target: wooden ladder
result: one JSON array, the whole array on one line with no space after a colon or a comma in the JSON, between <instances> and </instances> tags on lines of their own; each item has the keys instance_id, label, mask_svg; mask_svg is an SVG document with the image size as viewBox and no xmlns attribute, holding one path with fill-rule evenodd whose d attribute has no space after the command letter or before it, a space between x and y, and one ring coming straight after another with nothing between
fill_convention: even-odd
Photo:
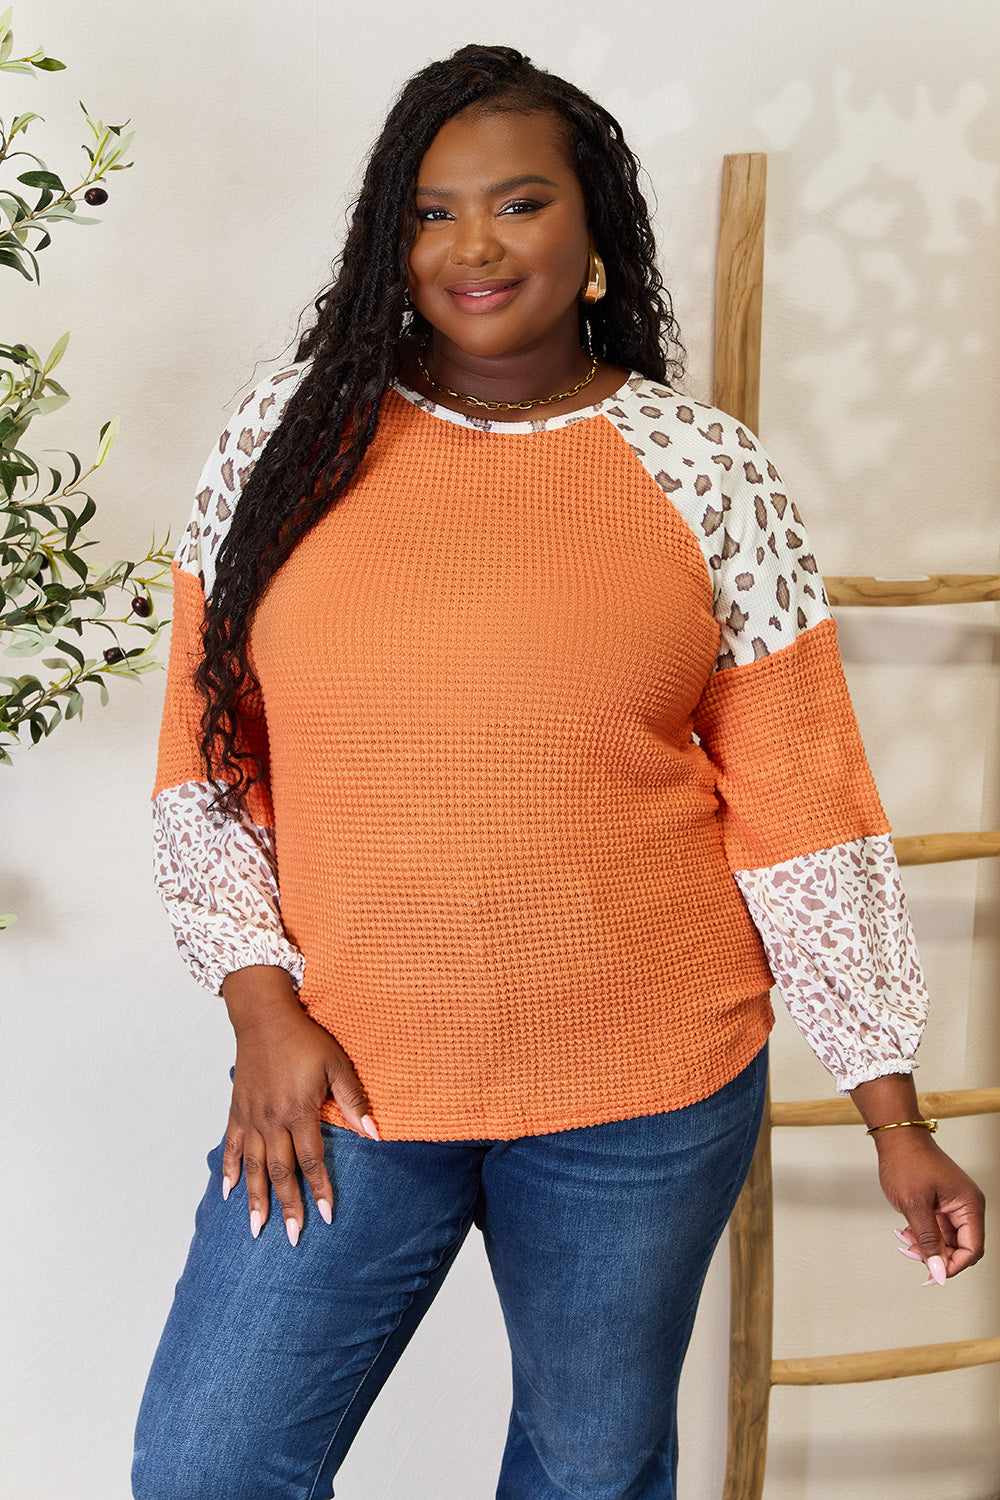
<instances>
[{"instance_id":1,"label":"wooden ladder","mask_svg":"<svg viewBox=\"0 0 1000 1500\"><path fill-rule=\"evenodd\" d=\"M925 1374L1000 1361L1000 1337L793 1359L772 1358L774 1238L771 1137L772 1128L863 1124L849 1098L772 1103L769 1090L762 1127L749 1175L730 1222L731 1314L728 1445L723 1500L761 1500L764 1485L770 1392L774 1385L826 1385ZM757 432L758 424L766 155L757 153L724 157L716 294L714 403ZM831 577L824 580L831 605L904 606L1000 600L1000 575L941 575L919 580L893 581L859 577ZM900 866L1000 855L1000 832L932 834L893 840ZM943 1119L1000 1112L1000 1087L919 1094L921 1112Z\"/></svg>"}]
</instances>

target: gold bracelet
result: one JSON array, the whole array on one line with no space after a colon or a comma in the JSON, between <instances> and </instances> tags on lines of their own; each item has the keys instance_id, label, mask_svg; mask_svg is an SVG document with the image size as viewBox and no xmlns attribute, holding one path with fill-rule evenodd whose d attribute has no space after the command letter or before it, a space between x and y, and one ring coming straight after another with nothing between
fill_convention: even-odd
<instances>
[{"instance_id":1,"label":"gold bracelet","mask_svg":"<svg viewBox=\"0 0 1000 1500\"><path fill-rule=\"evenodd\" d=\"M931 1133L936 1133L938 1126L938 1119L918 1119L887 1124L868 1128L866 1133L872 1135L880 1131L911 1126L917 1126L925 1128Z\"/></svg>"}]
</instances>

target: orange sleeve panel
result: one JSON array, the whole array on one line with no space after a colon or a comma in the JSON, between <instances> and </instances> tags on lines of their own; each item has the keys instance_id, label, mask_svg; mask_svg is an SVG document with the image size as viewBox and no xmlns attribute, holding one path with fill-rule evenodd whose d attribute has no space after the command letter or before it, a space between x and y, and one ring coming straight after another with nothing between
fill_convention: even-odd
<instances>
[{"instance_id":1,"label":"orange sleeve panel","mask_svg":"<svg viewBox=\"0 0 1000 1500\"><path fill-rule=\"evenodd\" d=\"M827 620L800 635L794 643L753 663L714 674L695 714L695 730L718 771L717 786L727 858L733 871L766 867L851 840L890 831L868 764L844 676L833 619Z\"/></svg>"},{"instance_id":2,"label":"orange sleeve panel","mask_svg":"<svg viewBox=\"0 0 1000 1500\"><path fill-rule=\"evenodd\" d=\"M193 679L201 656L205 601L199 579L174 563L172 567L173 589L173 615L164 707L160 733L154 798L165 789L191 781L205 781L213 779L200 750L201 720L204 701ZM249 752L259 758L264 768L264 780L253 787L247 800L247 810L254 821L261 826L273 827L274 818L268 782L269 761L266 723L262 713L254 715L254 701L241 722L241 742Z\"/></svg>"}]
</instances>

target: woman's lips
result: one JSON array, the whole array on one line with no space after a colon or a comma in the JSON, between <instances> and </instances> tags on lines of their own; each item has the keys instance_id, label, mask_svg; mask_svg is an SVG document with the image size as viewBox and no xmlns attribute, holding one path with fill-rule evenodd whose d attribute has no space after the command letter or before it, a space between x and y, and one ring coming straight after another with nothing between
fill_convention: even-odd
<instances>
[{"instance_id":1,"label":"woman's lips","mask_svg":"<svg viewBox=\"0 0 1000 1500\"><path fill-rule=\"evenodd\" d=\"M449 294L457 308L463 311L475 314L493 311L507 305L518 289L520 282L506 282L478 285L470 283L463 287L449 288Z\"/></svg>"}]
</instances>

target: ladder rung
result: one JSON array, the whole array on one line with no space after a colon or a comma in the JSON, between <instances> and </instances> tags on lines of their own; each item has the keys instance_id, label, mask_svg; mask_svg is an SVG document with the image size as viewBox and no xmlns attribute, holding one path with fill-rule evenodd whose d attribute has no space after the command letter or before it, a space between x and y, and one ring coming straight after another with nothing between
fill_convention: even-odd
<instances>
[{"instance_id":1,"label":"ladder rung","mask_svg":"<svg viewBox=\"0 0 1000 1500\"><path fill-rule=\"evenodd\" d=\"M1000 856L1000 831L982 831L978 832L929 834L894 838L893 842L898 862L902 866L910 866Z\"/></svg>"},{"instance_id":2,"label":"ladder rung","mask_svg":"<svg viewBox=\"0 0 1000 1500\"><path fill-rule=\"evenodd\" d=\"M1000 574L961 575L939 575L915 579L895 580L856 576L829 577L823 580L831 605L898 606L1000 601Z\"/></svg>"},{"instance_id":3,"label":"ladder rung","mask_svg":"<svg viewBox=\"0 0 1000 1500\"><path fill-rule=\"evenodd\" d=\"M899 1378L913 1375L937 1373L1000 1361L1000 1338L986 1338L954 1342L835 1355L772 1361L771 1385L821 1385L860 1382Z\"/></svg>"},{"instance_id":4,"label":"ladder rung","mask_svg":"<svg viewBox=\"0 0 1000 1500\"><path fill-rule=\"evenodd\" d=\"M770 1106L770 1122L772 1126L805 1126L860 1125L864 1123L853 1101L846 1098L774 1102ZM1000 1112L1000 1087L922 1093L917 1096L921 1114L934 1118L958 1118Z\"/></svg>"}]
</instances>

